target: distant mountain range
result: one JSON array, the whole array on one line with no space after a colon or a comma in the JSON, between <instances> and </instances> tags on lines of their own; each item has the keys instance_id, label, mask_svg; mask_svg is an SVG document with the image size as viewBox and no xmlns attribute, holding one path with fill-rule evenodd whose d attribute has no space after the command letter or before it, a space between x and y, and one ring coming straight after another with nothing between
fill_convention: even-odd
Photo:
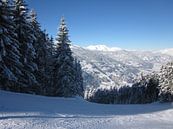
<instances>
[{"instance_id":1,"label":"distant mountain range","mask_svg":"<svg viewBox=\"0 0 173 129\"><path fill-rule=\"evenodd\" d=\"M85 48L89 50L100 51L111 51L109 52L114 51L118 51L123 49L116 47L110 47L112 48L105 46L107 45L91 45Z\"/></svg>"},{"instance_id":2,"label":"distant mountain range","mask_svg":"<svg viewBox=\"0 0 173 129\"><path fill-rule=\"evenodd\" d=\"M173 56L173 48L168 48L170 49L166 49L158 51L159 52L163 54L165 54Z\"/></svg>"},{"instance_id":3,"label":"distant mountain range","mask_svg":"<svg viewBox=\"0 0 173 129\"><path fill-rule=\"evenodd\" d=\"M120 48L115 48L117 47L110 48L104 45L92 45L94 46L89 46L85 48L77 46L72 46L72 50L75 56L81 61L82 69L83 69L84 85L87 88L108 88L116 86L117 87L125 85L130 85L133 81L136 78L142 73L148 73L159 70L161 66L168 62L173 61L173 49L168 49L157 51L132 51L124 50Z\"/></svg>"}]
</instances>

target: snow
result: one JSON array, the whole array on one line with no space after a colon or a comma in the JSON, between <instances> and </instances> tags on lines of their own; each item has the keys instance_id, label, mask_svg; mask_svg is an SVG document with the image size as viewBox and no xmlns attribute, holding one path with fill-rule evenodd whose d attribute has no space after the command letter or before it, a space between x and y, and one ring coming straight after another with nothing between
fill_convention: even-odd
<instances>
[{"instance_id":1,"label":"snow","mask_svg":"<svg viewBox=\"0 0 173 129\"><path fill-rule=\"evenodd\" d=\"M103 51L118 51L123 49L116 47L108 47L105 45L91 45L85 48L89 50Z\"/></svg>"},{"instance_id":2,"label":"snow","mask_svg":"<svg viewBox=\"0 0 173 129\"><path fill-rule=\"evenodd\" d=\"M169 49L164 49L157 52L159 52L163 54L165 54L173 56L173 48L167 48Z\"/></svg>"},{"instance_id":3,"label":"snow","mask_svg":"<svg viewBox=\"0 0 173 129\"><path fill-rule=\"evenodd\" d=\"M86 49L94 51L100 51L109 52L113 52L123 50L124 50L126 49L122 49L118 47L109 47L105 45L90 45L85 48ZM173 56L173 48L167 48L169 49L164 49L157 51L153 51L154 52L152 53L157 53L166 54L172 56ZM128 51L130 52L130 51L134 52L139 50L126 50ZM144 57L144 60L148 60L148 58ZM144 51L140 51L142 52L146 52L146 50L142 50ZM152 51L148 51L148 52L152 52Z\"/></svg>"},{"instance_id":4,"label":"snow","mask_svg":"<svg viewBox=\"0 0 173 129\"><path fill-rule=\"evenodd\" d=\"M0 129L7 129L11 128L16 129L61 129L173 129L173 106L171 103L167 103L163 104L157 103L141 105L108 105L91 103L86 101L79 97L73 98L69 98L47 97L31 95L15 93L0 91Z\"/></svg>"},{"instance_id":5,"label":"snow","mask_svg":"<svg viewBox=\"0 0 173 129\"><path fill-rule=\"evenodd\" d=\"M82 66L84 82L84 86L86 89L89 88L93 88L95 89L100 88L104 88L104 87L108 89L111 87L110 86L116 87L120 87L129 84L134 83L134 79L136 78L142 73L148 74L153 72L154 71L158 72L159 71L161 66L173 60L173 56L166 55L161 53L156 53L152 51L139 51L141 50L135 51L124 50L116 51L105 51L89 50L86 48L78 46L71 46L72 50L75 57L80 60L81 66ZM101 46L103 45L98 45Z\"/></svg>"},{"instance_id":6,"label":"snow","mask_svg":"<svg viewBox=\"0 0 173 129\"><path fill-rule=\"evenodd\" d=\"M2 0L2 2L7 2L7 0Z\"/></svg>"}]
</instances>

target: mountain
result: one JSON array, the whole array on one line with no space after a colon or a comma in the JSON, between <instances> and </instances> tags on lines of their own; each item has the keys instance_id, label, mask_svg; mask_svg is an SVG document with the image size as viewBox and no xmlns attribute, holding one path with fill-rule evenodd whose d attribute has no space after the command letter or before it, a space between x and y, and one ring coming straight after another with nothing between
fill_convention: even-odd
<instances>
[{"instance_id":1,"label":"mountain","mask_svg":"<svg viewBox=\"0 0 173 129\"><path fill-rule=\"evenodd\" d=\"M72 50L74 54L74 56L78 58L81 62L82 68L83 69L84 85L86 89L94 88L110 88L115 86L117 87L125 85L129 85L134 82L132 81L136 78L142 73L150 73L154 71L158 71L162 65L168 62L173 60L173 56L166 54L163 53L163 51L131 51L120 49L110 48L104 45L99 45L95 46L90 46L85 48L78 46L72 46Z\"/></svg>"},{"instance_id":2,"label":"mountain","mask_svg":"<svg viewBox=\"0 0 173 129\"><path fill-rule=\"evenodd\" d=\"M105 46L107 45L91 45L85 48L89 50L103 51L118 51L123 49L116 47L110 47L112 48Z\"/></svg>"},{"instance_id":3,"label":"mountain","mask_svg":"<svg viewBox=\"0 0 173 129\"><path fill-rule=\"evenodd\" d=\"M169 48L171 49L166 49L158 51L159 52L163 54L165 54L173 56L173 48Z\"/></svg>"}]
</instances>

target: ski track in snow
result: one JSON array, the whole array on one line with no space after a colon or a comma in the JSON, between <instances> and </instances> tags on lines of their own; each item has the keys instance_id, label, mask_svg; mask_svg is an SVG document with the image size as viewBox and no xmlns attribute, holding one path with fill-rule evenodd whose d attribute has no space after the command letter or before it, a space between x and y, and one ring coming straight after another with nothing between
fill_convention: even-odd
<instances>
[{"instance_id":1,"label":"ski track in snow","mask_svg":"<svg viewBox=\"0 0 173 129\"><path fill-rule=\"evenodd\" d=\"M37 96L23 94L19 94L1 91L0 92L0 129L173 129L173 104L160 104L158 103L142 105L110 105L98 104L90 103L85 101L80 98L67 98L69 99Z\"/></svg>"}]
</instances>

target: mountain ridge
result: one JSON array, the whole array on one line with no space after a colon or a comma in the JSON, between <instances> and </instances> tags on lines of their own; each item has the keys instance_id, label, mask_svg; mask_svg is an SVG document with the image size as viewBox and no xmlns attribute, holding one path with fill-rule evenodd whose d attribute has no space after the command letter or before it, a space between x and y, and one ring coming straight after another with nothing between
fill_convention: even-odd
<instances>
[{"instance_id":1,"label":"mountain ridge","mask_svg":"<svg viewBox=\"0 0 173 129\"><path fill-rule=\"evenodd\" d=\"M100 44L96 45L90 45L86 47L84 47L82 48L94 51L110 51L111 52L124 50L125 51L138 51L149 52L160 53L169 55L173 56L173 48L169 48L157 50L133 50L123 49L119 47L110 47L103 44ZM79 45L78 47L80 47Z\"/></svg>"},{"instance_id":2,"label":"mountain ridge","mask_svg":"<svg viewBox=\"0 0 173 129\"><path fill-rule=\"evenodd\" d=\"M94 49L91 50L86 47L74 46L72 46L72 49L74 56L80 60L83 72L84 84L85 88L87 89L94 88L92 89L99 88L106 88L117 87L127 85L131 85L133 82L135 78L139 77L141 73L143 73L147 74L155 71L159 71L160 67L168 62L173 61L173 56L166 54L161 53L163 52L157 51L130 51L121 49L112 51L108 50L109 51L98 49L94 50ZM106 48L108 48L107 45Z\"/></svg>"}]
</instances>

